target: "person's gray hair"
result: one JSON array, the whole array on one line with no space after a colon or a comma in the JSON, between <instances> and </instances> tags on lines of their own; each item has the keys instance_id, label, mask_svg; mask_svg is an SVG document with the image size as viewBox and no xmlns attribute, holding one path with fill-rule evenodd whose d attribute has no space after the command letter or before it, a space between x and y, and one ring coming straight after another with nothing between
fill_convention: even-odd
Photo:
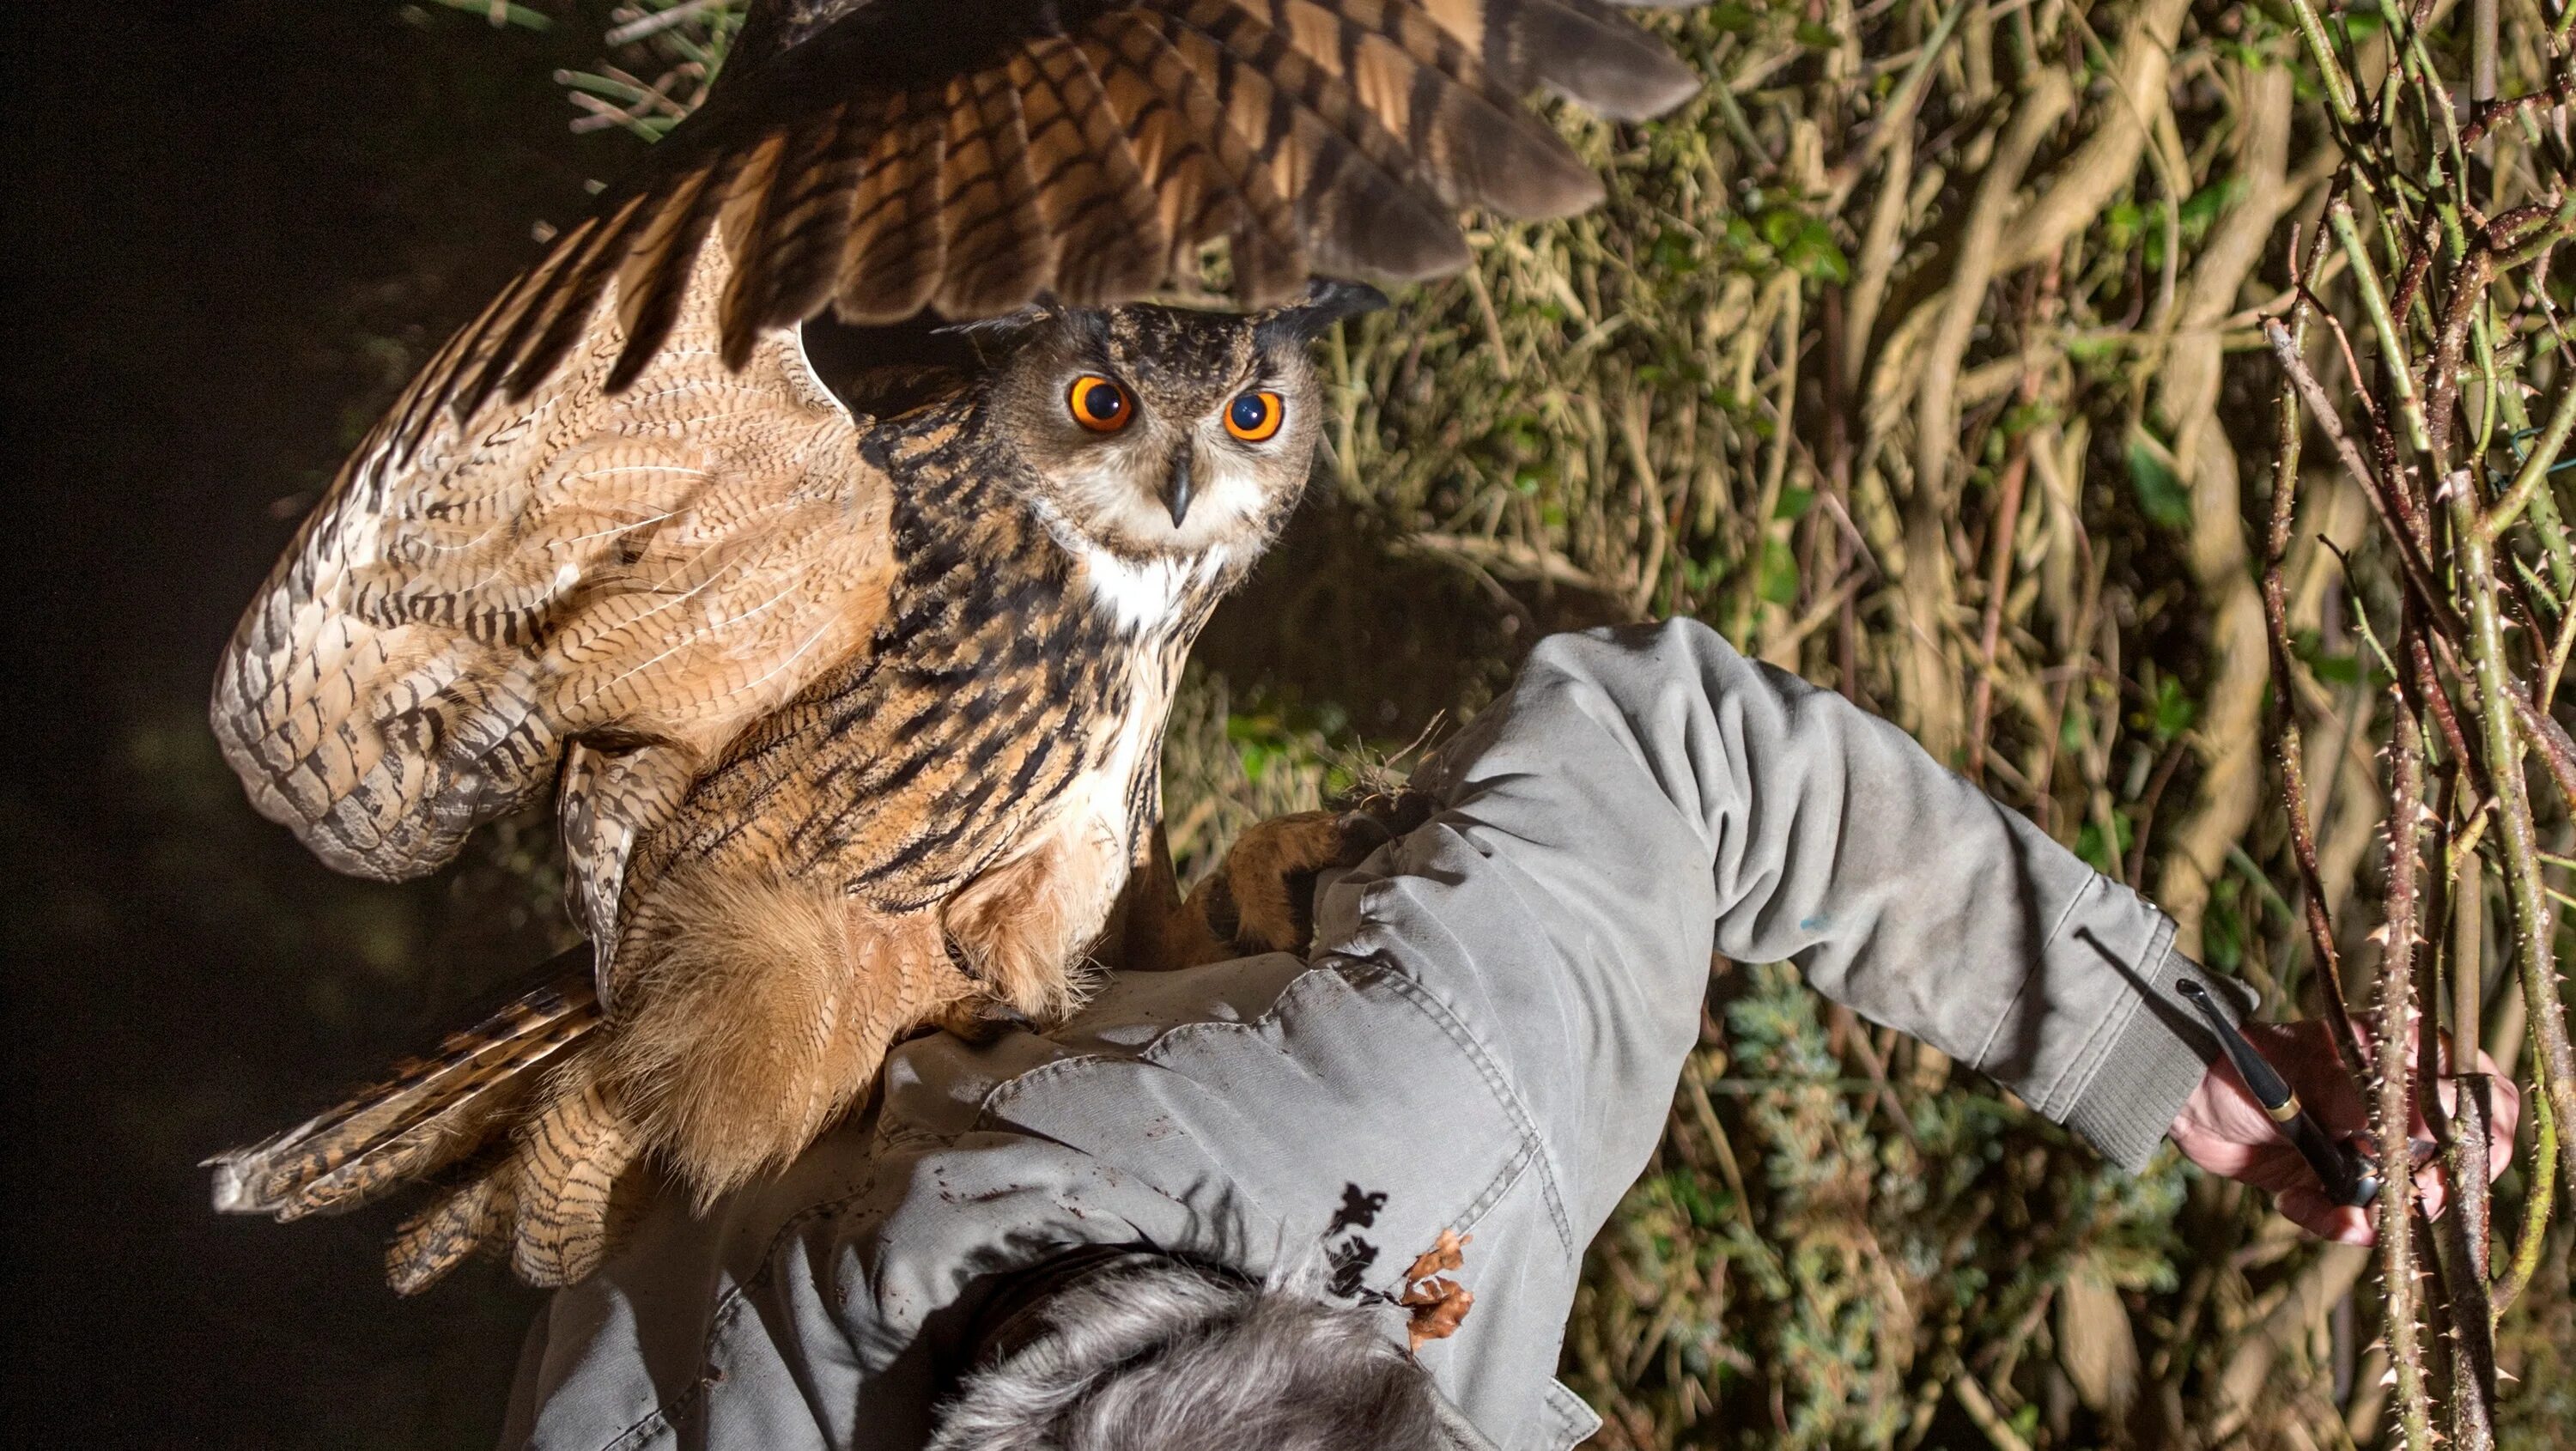
<instances>
[{"instance_id":1,"label":"person's gray hair","mask_svg":"<svg viewBox=\"0 0 2576 1451\"><path fill-rule=\"evenodd\" d=\"M1370 1311L1321 1299L1301 1285L1262 1286L1169 1259L1135 1256L1073 1280L1030 1308L1036 1323L1031 1337L969 1376L942 1414L929 1451L1445 1451L1487 1446L1437 1392L1428 1373L1386 1334Z\"/></svg>"}]
</instances>

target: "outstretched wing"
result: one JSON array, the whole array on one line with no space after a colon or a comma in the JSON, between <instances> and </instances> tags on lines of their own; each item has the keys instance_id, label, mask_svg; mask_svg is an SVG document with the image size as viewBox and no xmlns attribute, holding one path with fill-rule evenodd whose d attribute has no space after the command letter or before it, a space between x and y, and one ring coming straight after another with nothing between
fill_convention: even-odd
<instances>
[{"instance_id":1,"label":"outstretched wing","mask_svg":"<svg viewBox=\"0 0 2576 1451\"><path fill-rule=\"evenodd\" d=\"M1070 305L1121 304L1196 275L1202 252L1222 241L1237 301L1252 307L1286 300L1310 273L1396 282L1457 271L1468 259L1456 216L1466 206L1521 219L1573 214L1601 198L1601 182L1521 100L1541 86L1618 118L1649 116L1688 97L1697 77L1599 0L760 0L740 59L706 106L663 140L590 222L566 235L480 324L472 364L441 385L441 397L470 412L495 391L530 392L580 343L600 298L613 292L625 342L606 387L626 387L672 333L701 242L717 230L741 263L721 299L724 356L739 363L763 333L833 307L849 322L897 322L930 307L955 320L1003 314L1047 291Z\"/></svg>"},{"instance_id":2,"label":"outstretched wing","mask_svg":"<svg viewBox=\"0 0 2576 1451\"><path fill-rule=\"evenodd\" d=\"M602 388L624 345L616 288L590 299L569 365L523 399L492 398L461 419L432 399L492 346L491 314L453 339L342 471L241 621L220 668L210 714L217 737L257 806L340 870L389 880L421 874L449 861L471 828L543 792L569 742L659 755L659 770L680 775L866 640L882 607L891 554L887 480L858 457L859 426L811 371L794 331L766 336L738 372L720 361L715 304L728 272L722 247L703 248L663 349L624 392ZM641 208L631 200L588 229L620 227Z\"/></svg>"},{"instance_id":3,"label":"outstretched wing","mask_svg":"<svg viewBox=\"0 0 2576 1451\"><path fill-rule=\"evenodd\" d=\"M408 877L448 860L471 828L545 788L570 741L671 748L648 762L582 763L583 801L663 801L690 766L865 639L887 564L885 481L858 463L855 426L806 366L791 325L830 305L850 321L999 315L1046 291L1071 304L1121 303L1193 276L1207 247L1223 242L1234 291L1246 305L1285 300L1310 273L1402 280L1463 266L1459 207L1527 217L1572 213L1599 198L1600 182L1520 100L1543 86L1617 116L1648 115L1688 95L1694 76L1599 0L756 0L745 60L704 107L439 354L347 466L238 629L216 685L215 730L257 804L337 867L371 876ZM636 823L603 833L594 876L611 883Z\"/></svg>"}]
</instances>

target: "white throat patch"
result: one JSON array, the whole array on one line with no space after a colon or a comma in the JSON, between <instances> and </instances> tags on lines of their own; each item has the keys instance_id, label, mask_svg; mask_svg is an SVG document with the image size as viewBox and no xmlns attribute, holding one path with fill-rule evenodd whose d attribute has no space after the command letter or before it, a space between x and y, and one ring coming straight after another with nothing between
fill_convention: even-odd
<instances>
[{"instance_id":1,"label":"white throat patch","mask_svg":"<svg viewBox=\"0 0 2576 1451\"><path fill-rule=\"evenodd\" d=\"M1231 557L1229 546L1211 545L1192 555L1175 556L1157 553L1141 559L1119 554L1095 542L1043 500L1031 499L1028 504L1055 543L1082 564L1082 583L1095 607L1103 611L1125 635L1138 635L1176 620L1185 600L1214 585Z\"/></svg>"},{"instance_id":2,"label":"white throat patch","mask_svg":"<svg viewBox=\"0 0 2576 1451\"><path fill-rule=\"evenodd\" d=\"M1084 565L1084 581L1093 602L1127 634L1141 634L1176 620L1186 600L1211 587L1225 565L1229 550L1215 546L1193 557L1154 556L1140 560L1121 556L1086 540L1073 544L1072 551Z\"/></svg>"}]
</instances>

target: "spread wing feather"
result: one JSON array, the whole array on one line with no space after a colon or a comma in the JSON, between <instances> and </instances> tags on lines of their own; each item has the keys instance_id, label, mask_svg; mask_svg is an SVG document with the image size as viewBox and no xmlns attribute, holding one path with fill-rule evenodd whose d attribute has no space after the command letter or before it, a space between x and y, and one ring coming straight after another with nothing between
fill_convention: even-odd
<instances>
[{"instance_id":1,"label":"spread wing feather","mask_svg":"<svg viewBox=\"0 0 2576 1451\"><path fill-rule=\"evenodd\" d=\"M720 214L735 180L751 159L773 164L779 148L778 137L768 137L754 149L721 154L689 174L674 203L665 206L619 273L620 319L628 337L603 383L608 392L618 392L631 385L667 340L679 319L697 254ZM522 396L537 380L523 370L513 376L510 393ZM767 166L751 167L755 185L767 175ZM555 357L540 345L533 356ZM507 354L495 359L496 365L508 366Z\"/></svg>"},{"instance_id":2,"label":"spread wing feather","mask_svg":"<svg viewBox=\"0 0 2576 1451\"><path fill-rule=\"evenodd\" d=\"M1209 244L1226 244L1232 285L1246 303L1288 297L1309 273L1412 278L1463 264L1458 206L1529 216L1576 211L1599 197L1599 183L1518 97L1543 86L1621 116L1661 109L1688 94L1692 74L1598 0L821 0L755 7L755 21L805 32L736 78L440 352L342 473L237 631L213 703L217 733L257 803L337 867L376 877L409 877L451 858L467 831L547 787L569 742L666 745L700 758L864 638L866 582L887 564L885 481L857 462L857 425L816 382L786 327L829 302L854 321L1004 312L1047 290L1070 303L1116 304L1191 275Z\"/></svg>"},{"instance_id":3,"label":"spread wing feather","mask_svg":"<svg viewBox=\"0 0 2576 1451\"><path fill-rule=\"evenodd\" d=\"M1079 296L1134 296L1156 287L1167 268L1172 246L1154 191L1107 94L1095 61L1082 46L1058 37L1040 37L1013 66L1029 120L1032 162L1044 226L1061 241L1056 282L1065 294Z\"/></svg>"},{"instance_id":4,"label":"spread wing feather","mask_svg":"<svg viewBox=\"0 0 2576 1451\"><path fill-rule=\"evenodd\" d=\"M407 398L346 467L241 622L220 670L211 714L216 734L258 806L340 869L384 879L417 875L448 861L472 827L545 791L568 741L663 746L700 760L868 639L891 565L886 480L858 457L859 426L811 373L794 333L766 336L738 374L722 365L716 316L727 259L720 245L700 250L664 347L622 393L602 387L624 344L617 316L624 289L594 241L635 224L628 208L570 239L560 275L603 279L562 297L592 299L583 343L556 378L522 399L496 395L461 420ZM537 289L514 289L486 316L517 332L551 327ZM441 387L474 360L452 343L415 387ZM406 450L391 436L406 420L429 423Z\"/></svg>"},{"instance_id":5,"label":"spread wing feather","mask_svg":"<svg viewBox=\"0 0 2576 1451\"><path fill-rule=\"evenodd\" d=\"M1181 274L1207 238L1229 237L1238 289L1250 296L1288 287L1307 270L1289 206L1271 187L1245 137L1224 123L1217 97L1146 16L1126 12L1105 17L1095 26L1107 50L1094 53L1114 110L1127 122L1132 147L1158 196L1167 272Z\"/></svg>"},{"instance_id":6,"label":"spread wing feather","mask_svg":"<svg viewBox=\"0 0 2576 1451\"><path fill-rule=\"evenodd\" d=\"M1408 156L1375 117L1361 113L1348 86L1229 0L1200 0L1154 19L1188 65L1213 89L1231 125L1267 161L1273 192L1294 199L1297 221L1311 266L1336 275L1428 276L1456 270L1469 260L1465 242L1448 210L1438 204Z\"/></svg>"},{"instance_id":7,"label":"spread wing feather","mask_svg":"<svg viewBox=\"0 0 2576 1451\"><path fill-rule=\"evenodd\" d=\"M776 239L771 247L746 251L739 235L728 240L734 255L744 259L729 282L724 310L761 319L762 330L799 319L817 312L829 294L833 265L848 234L850 189L857 180L869 136L865 128L848 124L850 103L844 102L824 111L798 127L784 163L762 194L744 233ZM728 341L727 364L741 366Z\"/></svg>"},{"instance_id":8,"label":"spread wing feather","mask_svg":"<svg viewBox=\"0 0 2576 1451\"><path fill-rule=\"evenodd\" d=\"M885 103L886 116L849 201L850 220L838 265L837 310L844 319L865 324L900 322L925 307L945 265L945 226L937 201L945 154L946 119L930 93L899 94Z\"/></svg>"},{"instance_id":9,"label":"spread wing feather","mask_svg":"<svg viewBox=\"0 0 2576 1451\"><path fill-rule=\"evenodd\" d=\"M1518 218L1571 214L1599 200L1600 183L1519 99L1541 87L1623 119L1665 110L1690 94L1696 76L1601 0L820 0L754 7L771 53L738 64L707 106L667 137L590 223L569 233L477 328L437 399L473 413L498 387L526 397L580 346L595 302L614 284L625 341L605 386L626 388L669 337L705 239L716 226L741 266L721 301L723 356L739 365L761 334L802 320L830 302L851 322L897 322L929 306L958 319L1005 313L1044 291L1075 305L1115 305L1194 277L1205 248L1225 243L1236 297L1248 307L1285 301L1312 270L1368 280L1409 280L1455 270L1467 257L1454 212L1464 205ZM400 441L429 426L421 410L406 418Z\"/></svg>"},{"instance_id":10,"label":"spread wing feather","mask_svg":"<svg viewBox=\"0 0 2576 1451\"><path fill-rule=\"evenodd\" d=\"M935 303L949 316L976 317L1008 313L1031 302L1053 272L1053 251L1038 212L1036 183L1029 166L1028 136L1018 91L1007 69L995 68L959 80L960 102L953 107L941 206L951 220L946 277Z\"/></svg>"}]
</instances>

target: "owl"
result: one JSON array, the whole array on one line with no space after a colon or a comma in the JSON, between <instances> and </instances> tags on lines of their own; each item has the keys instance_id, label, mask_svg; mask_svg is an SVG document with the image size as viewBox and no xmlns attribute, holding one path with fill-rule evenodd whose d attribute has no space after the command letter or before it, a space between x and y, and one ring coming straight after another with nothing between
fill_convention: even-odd
<instances>
[{"instance_id":1,"label":"owl","mask_svg":"<svg viewBox=\"0 0 2576 1451\"><path fill-rule=\"evenodd\" d=\"M1155 839L1160 731L1187 652L1218 600L1254 566L1301 495L1323 414L1308 343L1398 282L1462 266L1461 207L1527 217L1579 211L1601 184L1521 102L1541 85L1625 117L1686 97L1693 75L1596 0L1168 0L1148 4L780 0L755 4L715 96L435 356L344 468L248 610L219 667L211 722L254 804L339 870L393 880L437 870L480 824L553 798L582 955L497 1014L312 1122L214 1160L217 1208L297 1218L430 1179L434 1194L388 1251L393 1285L421 1289L480 1246L502 1249L530 1283L567 1284L595 1268L654 1171L704 1202L783 1165L869 1089L888 1046L910 1031L1007 1015L1051 1022L1079 1001L1087 951L1121 915L1124 941L1171 962L1214 947L1181 906ZM806 321L825 310L858 325L941 320L954 360L862 368L830 387L808 353ZM1228 296L1226 310L1151 302L1170 292Z\"/></svg>"}]
</instances>

